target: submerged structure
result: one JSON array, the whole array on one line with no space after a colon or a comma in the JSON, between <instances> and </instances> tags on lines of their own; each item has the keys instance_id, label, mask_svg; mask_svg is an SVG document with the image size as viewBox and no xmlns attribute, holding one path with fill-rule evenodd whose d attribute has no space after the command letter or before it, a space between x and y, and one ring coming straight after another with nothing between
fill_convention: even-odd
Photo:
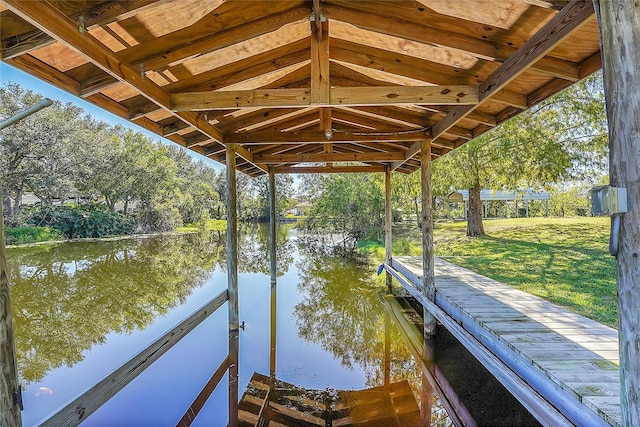
<instances>
[{"instance_id":1,"label":"submerged structure","mask_svg":"<svg viewBox=\"0 0 640 427\"><path fill-rule=\"evenodd\" d=\"M314 0L250 1L201 0L192 2L155 0L119 1L55 1L1 0L0 5L2 56L3 61L176 143L226 165L228 216L228 292L230 351L227 365L230 378L237 378L237 347L238 341L236 171L253 176L270 174L272 237L275 229L275 173L384 172L386 179L386 258L391 264L391 171L410 173L421 168L423 197L423 250L421 291L427 302L436 300L431 213L431 162L604 66L611 135L611 183L628 189L629 205L621 220L618 271L623 425L640 425L640 371L637 322L640 305L637 246L640 239L639 139L637 130L640 50L640 5L625 1L516 0L505 2L427 0L369 1ZM4 379L0 393L1 423L19 425L18 386L10 353L12 330L6 275L2 272L0 331ZM426 310L424 333L434 332L435 318ZM238 406L229 405L230 425L237 424ZM230 395L238 395L237 382L229 381ZM272 249L272 283L275 288L275 253Z\"/></svg>"}]
</instances>

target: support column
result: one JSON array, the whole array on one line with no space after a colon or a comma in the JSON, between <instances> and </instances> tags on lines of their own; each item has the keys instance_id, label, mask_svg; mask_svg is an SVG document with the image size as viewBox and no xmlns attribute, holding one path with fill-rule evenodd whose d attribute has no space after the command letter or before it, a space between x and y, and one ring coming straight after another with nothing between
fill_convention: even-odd
<instances>
[{"instance_id":1,"label":"support column","mask_svg":"<svg viewBox=\"0 0 640 427\"><path fill-rule=\"evenodd\" d=\"M640 129L637 124L640 113L640 75L637 70L640 66L640 3L626 0L593 1L599 19L602 49L605 96L609 126L610 170L610 185L627 188L628 211L620 215L620 225L618 253L616 257L618 301L622 426L640 426L640 318L640 223Z\"/></svg>"},{"instance_id":2,"label":"support column","mask_svg":"<svg viewBox=\"0 0 640 427\"><path fill-rule=\"evenodd\" d=\"M271 284L275 285L277 277L277 261L276 257L277 253L277 237L276 233L277 225L277 219L275 177L275 171L273 166L269 166L269 189L270 235L270 270Z\"/></svg>"},{"instance_id":3,"label":"support column","mask_svg":"<svg viewBox=\"0 0 640 427\"><path fill-rule=\"evenodd\" d=\"M515 217L518 218L519 216L518 204L518 200L515 200Z\"/></svg>"},{"instance_id":4,"label":"support column","mask_svg":"<svg viewBox=\"0 0 640 427\"><path fill-rule=\"evenodd\" d=\"M529 218L529 200L527 200L525 201L526 213L526 217Z\"/></svg>"},{"instance_id":5,"label":"support column","mask_svg":"<svg viewBox=\"0 0 640 427\"><path fill-rule=\"evenodd\" d=\"M238 426L238 421L238 336L239 332L238 299L238 266L237 213L236 168L236 158L235 145L229 144L226 148L227 214L227 238L226 247L227 257L228 293L229 340L229 426Z\"/></svg>"},{"instance_id":6,"label":"support column","mask_svg":"<svg viewBox=\"0 0 640 427\"><path fill-rule=\"evenodd\" d=\"M386 164L385 169L385 263L391 265L392 253L392 219L391 196L391 166ZM392 290L392 276L388 271L386 274L386 283L389 290Z\"/></svg>"},{"instance_id":7,"label":"support column","mask_svg":"<svg viewBox=\"0 0 640 427\"><path fill-rule=\"evenodd\" d=\"M270 307L270 374L271 378L275 379L276 373L276 306L277 288L276 286L277 280L277 219L275 177L275 170L273 166L269 166L269 173L270 231L270 282L271 286Z\"/></svg>"},{"instance_id":8,"label":"support column","mask_svg":"<svg viewBox=\"0 0 640 427\"><path fill-rule=\"evenodd\" d=\"M389 312L386 309L384 315L385 335L384 358L384 385L387 390L390 385L390 376L391 358L391 354L390 350L391 346L391 321Z\"/></svg>"},{"instance_id":9,"label":"support column","mask_svg":"<svg viewBox=\"0 0 640 427\"><path fill-rule=\"evenodd\" d=\"M468 218L468 202L466 201L464 201L464 219L467 220Z\"/></svg>"},{"instance_id":10,"label":"support column","mask_svg":"<svg viewBox=\"0 0 640 427\"><path fill-rule=\"evenodd\" d=\"M545 201L545 217L549 217L549 201L547 198Z\"/></svg>"},{"instance_id":11,"label":"support column","mask_svg":"<svg viewBox=\"0 0 640 427\"><path fill-rule=\"evenodd\" d=\"M4 235L3 216L2 208L0 205L0 362L1 366L0 387L0 425L15 426L21 426L22 422L21 418L20 407L14 403L14 393L18 391L18 384L14 338L14 333L12 315L12 309L9 288L8 272L6 262L6 251Z\"/></svg>"},{"instance_id":12,"label":"support column","mask_svg":"<svg viewBox=\"0 0 640 427\"><path fill-rule=\"evenodd\" d=\"M421 170L422 200L422 232L423 274L422 291L426 298L435 303L434 253L433 238L432 203L431 158L431 140L426 140L422 142L421 151ZM435 332L436 321L434 316L427 310L423 308L424 324L424 332L425 336L433 335Z\"/></svg>"}]
</instances>

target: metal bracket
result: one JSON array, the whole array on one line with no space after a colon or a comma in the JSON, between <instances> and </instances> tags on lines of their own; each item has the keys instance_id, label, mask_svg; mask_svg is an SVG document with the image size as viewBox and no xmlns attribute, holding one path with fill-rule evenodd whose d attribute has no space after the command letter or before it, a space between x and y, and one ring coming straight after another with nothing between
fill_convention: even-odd
<instances>
[{"instance_id":1,"label":"metal bracket","mask_svg":"<svg viewBox=\"0 0 640 427\"><path fill-rule=\"evenodd\" d=\"M13 397L14 405L17 405L21 411L24 410L23 400L22 395L22 386L18 384L17 390L14 392Z\"/></svg>"},{"instance_id":2,"label":"metal bracket","mask_svg":"<svg viewBox=\"0 0 640 427\"><path fill-rule=\"evenodd\" d=\"M80 15L79 18L79 24L78 28L80 33L83 34L84 34L86 30L85 19L84 15Z\"/></svg>"}]
</instances>

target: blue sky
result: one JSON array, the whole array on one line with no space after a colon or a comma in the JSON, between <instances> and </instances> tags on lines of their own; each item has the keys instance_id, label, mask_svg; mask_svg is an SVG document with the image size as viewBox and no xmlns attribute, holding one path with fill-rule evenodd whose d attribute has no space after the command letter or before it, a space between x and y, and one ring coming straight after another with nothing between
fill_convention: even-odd
<instances>
[{"instance_id":1,"label":"blue sky","mask_svg":"<svg viewBox=\"0 0 640 427\"><path fill-rule=\"evenodd\" d=\"M80 98L59 89L37 78L31 76L7 64L0 62L0 85L10 82L15 82L19 84L24 88L43 95L54 100L58 100L65 103L70 102L75 105L80 107L94 118L114 125L119 124L136 131L141 132L148 136L154 140L159 140L166 144L177 145L172 142L148 131L132 123L114 115ZM217 170L222 170L225 166L197 154L189 150L187 150L194 158L206 161L212 167Z\"/></svg>"}]
</instances>

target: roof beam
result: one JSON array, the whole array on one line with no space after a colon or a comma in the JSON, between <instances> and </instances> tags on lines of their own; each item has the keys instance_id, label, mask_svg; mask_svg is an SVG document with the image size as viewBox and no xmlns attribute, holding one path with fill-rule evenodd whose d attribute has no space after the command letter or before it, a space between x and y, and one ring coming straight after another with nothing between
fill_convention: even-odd
<instances>
[{"instance_id":1,"label":"roof beam","mask_svg":"<svg viewBox=\"0 0 640 427\"><path fill-rule=\"evenodd\" d=\"M134 65L144 63L147 70L156 70L167 67L186 59L198 56L248 40L274 31L289 23L298 21L309 16L308 9L303 7L299 7L284 11L278 11L270 15L212 34L206 31L206 27L190 27L158 38L150 43L146 43L131 48L123 53L123 59ZM176 40L180 40L182 44L176 45ZM250 7L250 4L246 3L242 7ZM211 34L203 37L198 37L204 34ZM272 4L279 9L279 4Z\"/></svg>"},{"instance_id":2,"label":"roof beam","mask_svg":"<svg viewBox=\"0 0 640 427\"><path fill-rule=\"evenodd\" d=\"M130 64L123 63L118 56L87 32L81 33L75 23L48 2L36 2L13 0L2 0L8 9L33 25L39 28L64 45L80 53L97 66L115 78L139 91L147 98L165 110L170 111L170 96L163 89L147 78ZM176 114L182 119L199 129L218 141L222 142L222 134L207 122L198 119L194 113L185 112Z\"/></svg>"},{"instance_id":3,"label":"roof beam","mask_svg":"<svg viewBox=\"0 0 640 427\"><path fill-rule=\"evenodd\" d=\"M400 152L389 153L369 152L361 153L325 153L303 154L289 154L257 155L253 158L259 163L269 164L304 163L348 162L385 162L404 159L404 153Z\"/></svg>"},{"instance_id":4,"label":"roof beam","mask_svg":"<svg viewBox=\"0 0 640 427\"><path fill-rule=\"evenodd\" d=\"M369 106L419 104L428 105L472 105L478 102L477 86L384 86L382 87L339 87L331 88L329 103L322 106ZM311 103L310 89L302 88L300 89L268 89L254 90L177 93L171 94L171 108L175 111L198 111L216 109L230 109L252 107L297 108L310 107Z\"/></svg>"},{"instance_id":5,"label":"roof beam","mask_svg":"<svg viewBox=\"0 0 640 427\"><path fill-rule=\"evenodd\" d=\"M330 94L331 90L330 86L329 53L329 24L327 21L321 22L319 12L315 10L316 4L314 0L314 15L318 14L315 18L315 22L311 22L312 35L311 40L311 72L310 99L311 105L327 105L330 101Z\"/></svg>"},{"instance_id":6,"label":"roof beam","mask_svg":"<svg viewBox=\"0 0 640 427\"><path fill-rule=\"evenodd\" d=\"M589 0L578 0L566 6L534 35L513 55L497 68L491 76L479 85L479 103L475 105L463 106L454 109L441 121L433 127L432 134L433 139L437 139L441 135L485 101L489 99L526 70L552 50L575 30L579 28L594 16L593 3Z\"/></svg>"},{"instance_id":7,"label":"roof beam","mask_svg":"<svg viewBox=\"0 0 640 427\"><path fill-rule=\"evenodd\" d=\"M385 165L376 165L364 166L360 165L346 166L331 166L327 165L325 166L279 166L275 168L275 173L286 174L310 174L333 173L367 173L384 172Z\"/></svg>"},{"instance_id":8,"label":"roof beam","mask_svg":"<svg viewBox=\"0 0 640 427\"><path fill-rule=\"evenodd\" d=\"M258 132L243 134L230 134L225 136L225 142L234 143L271 144L275 143L284 144L305 144L314 143L323 144L329 142L335 144L340 143L363 142L382 142L419 141L424 139L426 134L419 129L412 132L400 131L350 132L335 130L328 140L325 131L315 130L292 132Z\"/></svg>"},{"instance_id":9,"label":"roof beam","mask_svg":"<svg viewBox=\"0 0 640 427\"><path fill-rule=\"evenodd\" d=\"M94 6L72 14L68 18L74 21L78 19L82 16L84 20L84 26L88 30L110 23L118 19L122 20L141 10L154 5L160 0L124 0L116 2L103 2ZM38 29L34 30L7 38L2 41L2 47L1 54L3 59L9 59L48 45L56 41L48 34Z\"/></svg>"}]
</instances>

